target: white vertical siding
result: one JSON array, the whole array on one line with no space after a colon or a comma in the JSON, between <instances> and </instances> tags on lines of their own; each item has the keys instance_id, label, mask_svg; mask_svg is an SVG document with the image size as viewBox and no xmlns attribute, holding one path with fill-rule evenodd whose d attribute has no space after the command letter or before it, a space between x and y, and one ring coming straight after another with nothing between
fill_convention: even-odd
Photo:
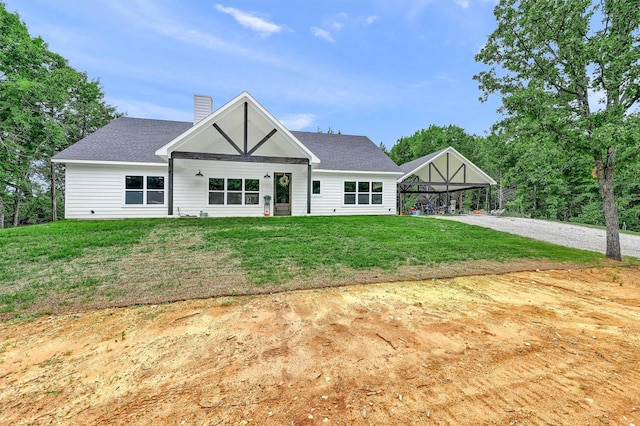
<instances>
[{"instance_id":1,"label":"white vertical siding","mask_svg":"<svg viewBox=\"0 0 640 426\"><path fill-rule=\"evenodd\" d=\"M311 200L311 215L381 215L396 214L397 193L396 180L396 175L391 175L368 173L361 173L357 174L314 171L312 173L312 180L319 180L321 187L320 194L313 194ZM374 204L362 205L344 205L344 181L352 181L383 182L383 191L382 204L378 205Z\"/></svg>"}]
</instances>

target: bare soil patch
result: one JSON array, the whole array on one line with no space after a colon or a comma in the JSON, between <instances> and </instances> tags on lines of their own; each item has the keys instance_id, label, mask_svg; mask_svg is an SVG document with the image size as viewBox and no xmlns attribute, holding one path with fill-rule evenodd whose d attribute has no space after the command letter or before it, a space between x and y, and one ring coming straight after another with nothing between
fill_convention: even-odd
<instances>
[{"instance_id":1,"label":"bare soil patch","mask_svg":"<svg viewBox=\"0 0 640 426\"><path fill-rule=\"evenodd\" d=\"M609 267L521 272L295 291L266 295L215 298L156 305L107 309L46 317L25 323L0 323L0 424L208 424L212 425L527 424L640 425L640 267Z\"/></svg>"}]
</instances>

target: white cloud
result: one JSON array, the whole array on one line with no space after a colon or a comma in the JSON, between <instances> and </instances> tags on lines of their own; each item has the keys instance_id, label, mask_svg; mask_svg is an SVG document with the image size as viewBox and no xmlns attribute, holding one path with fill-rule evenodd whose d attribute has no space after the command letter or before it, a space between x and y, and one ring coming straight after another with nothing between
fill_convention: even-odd
<instances>
[{"instance_id":1,"label":"white cloud","mask_svg":"<svg viewBox=\"0 0 640 426\"><path fill-rule=\"evenodd\" d=\"M258 32L261 36L266 37L272 34L282 31L283 27L263 19L250 13L246 12L230 7L225 7L219 4L215 6L218 11L227 14L231 16L239 23L243 26L254 31Z\"/></svg>"},{"instance_id":2,"label":"white cloud","mask_svg":"<svg viewBox=\"0 0 640 426\"><path fill-rule=\"evenodd\" d=\"M344 23L333 20L329 20L328 22L327 20L327 26L332 29L337 31L341 30L344 26L345 25Z\"/></svg>"},{"instance_id":3,"label":"white cloud","mask_svg":"<svg viewBox=\"0 0 640 426\"><path fill-rule=\"evenodd\" d=\"M310 126L315 123L316 118L315 114L307 113L305 114L298 114L292 115L285 117L280 120L285 126L288 130L301 130Z\"/></svg>"},{"instance_id":4,"label":"white cloud","mask_svg":"<svg viewBox=\"0 0 640 426\"><path fill-rule=\"evenodd\" d=\"M116 2L108 2L109 7L122 19L126 19L128 24L132 28L142 28L170 38L179 42L194 46L202 47L212 51L220 52L228 55L279 66L286 66L282 61L281 55L273 55L261 50L254 49L248 46L240 44L235 41L225 39L217 36L208 30L201 30L195 27L193 23L177 19L170 9L165 9L155 2L147 0L138 0L132 3ZM144 20L140 20L139 16L145 16Z\"/></svg>"},{"instance_id":5,"label":"white cloud","mask_svg":"<svg viewBox=\"0 0 640 426\"><path fill-rule=\"evenodd\" d=\"M334 38L330 32L318 27L313 26L315 27L311 27L311 31L314 36L318 37L330 42L334 42Z\"/></svg>"},{"instance_id":6,"label":"white cloud","mask_svg":"<svg viewBox=\"0 0 640 426\"><path fill-rule=\"evenodd\" d=\"M342 29L345 25L345 24L349 17L347 13L342 12L338 14L333 18L326 19L324 22L324 26L332 29L338 31Z\"/></svg>"},{"instance_id":7,"label":"white cloud","mask_svg":"<svg viewBox=\"0 0 640 426\"><path fill-rule=\"evenodd\" d=\"M314 36L318 37L330 42L334 42L335 40L333 34L340 31L345 27L349 20L349 16L346 12L341 12L331 17L324 18L321 26L315 26L311 27L311 31Z\"/></svg>"},{"instance_id":8,"label":"white cloud","mask_svg":"<svg viewBox=\"0 0 640 426\"><path fill-rule=\"evenodd\" d=\"M366 25L370 25L376 22L380 19L379 16L375 15L372 15L365 18L364 21Z\"/></svg>"},{"instance_id":9,"label":"white cloud","mask_svg":"<svg viewBox=\"0 0 640 426\"><path fill-rule=\"evenodd\" d=\"M470 7L470 1L468 0L454 0L455 3L459 6L464 9L466 9Z\"/></svg>"}]
</instances>

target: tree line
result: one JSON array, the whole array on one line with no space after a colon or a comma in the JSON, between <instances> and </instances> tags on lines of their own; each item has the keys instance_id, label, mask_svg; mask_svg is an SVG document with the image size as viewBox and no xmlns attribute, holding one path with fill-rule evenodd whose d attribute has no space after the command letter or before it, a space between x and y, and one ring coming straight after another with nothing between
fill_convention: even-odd
<instances>
[{"instance_id":1,"label":"tree line","mask_svg":"<svg viewBox=\"0 0 640 426\"><path fill-rule=\"evenodd\" d=\"M77 71L69 65L66 59L50 50L41 37L31 37L26 26L17 14L8 12L4 3L0 2L0 227L7 225L16 226L53 220L62 213L64 180L61 167L49 163L52 156L106 124L118 115L115 108L105 103L103 94L98 80L90 80L86 73ZM57 174L59 179L52 179Z\"/></svg>"}]
</instances>

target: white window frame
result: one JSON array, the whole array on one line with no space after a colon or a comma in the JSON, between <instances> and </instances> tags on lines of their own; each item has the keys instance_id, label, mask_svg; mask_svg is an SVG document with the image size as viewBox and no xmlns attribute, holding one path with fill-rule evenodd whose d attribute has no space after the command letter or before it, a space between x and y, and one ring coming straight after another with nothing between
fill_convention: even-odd
<instances>
[{"instance_id":1,"label":"white window frame","mask_svg":"<svg viewBox=\"0 0 640 426\"><path fill-rule=\"evenodd\" d=\"M346 207L355 206L379 206L383 204L383 200L382 197L384 185L382 181L356 180L345 180L343 183L342 205ZM351 183L351 182L355 183L355 191L351 192L352 191L346 192L346 186L347 182ZM346 195L354 195L354 203L346 203L345 201ZM368 186L368 191L363 191L360 190L361 185L366 183ZM367 203L360 203L360 197L365 195L367 196ZM379 202L374 202L374 195L379 195ZM380 191L374 191L374 187L379 187Z\"/></svg>"},{"instance_id":2,"label":"white window frame","mask_svg":"<svg viewBox=\"0 0 640 426\"><path fill-rule=\"evenodd\" d=\"M260 187L261 183L259 178L214 177L210 177L207 183L207 202L209 206L256 206L260 205ZM223 190L218 189L214 190L210 189L210 179L223 179ZM229 180L241 180L241 190L229 190ZM210 197L212 193L218 193L223 195L223 203L211 203L211 199ZM241 203L228 203L230 193L231 194L238 194L239 192L241 199ZM246 186L248 181L257 181L258 185L258 190L247 190ZM250 196L255 196L256 202L251 204L247 202Z\"/></svg>"},{"instance_id":3,"label":"white window frame","mask_svg":"<svg viewBox=\"0 0 640 426\"><path fill-rule=\"evenodd\" d=\"M166 176L159 174L125 174L123 181L123 205L127 207L149 206L158 207L166 206ZM142 177L143 188L127 188L127 177ZM142 203L127 203L127 192L142 192ZM162 203L149 203L148 196L149 192L162 192L163 199ZM148 188L148 178L162 178L162 189Z\"/></svg>"}]
</instances>

